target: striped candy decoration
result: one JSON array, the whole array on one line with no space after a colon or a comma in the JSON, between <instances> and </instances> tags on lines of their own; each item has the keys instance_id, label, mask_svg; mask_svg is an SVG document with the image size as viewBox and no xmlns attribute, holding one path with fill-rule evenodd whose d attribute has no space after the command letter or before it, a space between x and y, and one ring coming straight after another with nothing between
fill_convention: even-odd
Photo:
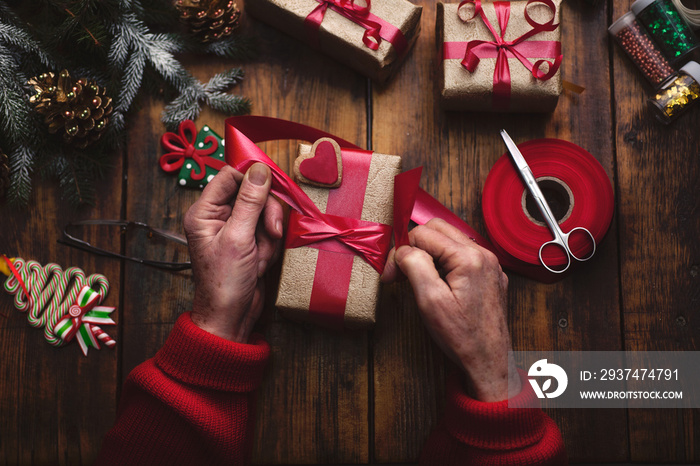
<instances>
[{"instance_id":1,"label":"striped candy decoration","mask_svg":"<svg viewBox=\"0 0 700 466\"><path fill-rule=\"evenodd\" d=\"M115 309L95 305L102 301L109 291L109 283L106 277L100 274L93 274L86 278L84 271L74 266L65 270L56 264L50 263L44 266L35 261L24 261L21 257L10 260L2 256L2 271L9 275L3 286L7 292L15 295L14 303L18 310L26 312L29 324L38 328L43 327L46 341L54 346L62 346L75 336L86 356L89 345L100 349L91 328L86 325L81 326L75 331L68 329L73 335L69 338L61 338L57 330L64 327L60 325L70 314L71 309L80 303L81 295L83 300L90 298L93 307L92 311L84 310L85 317L94 321L86 323L116 324L108 315ZM65 328L63 335L67 336Z\"/></svg>"}]
</instances>

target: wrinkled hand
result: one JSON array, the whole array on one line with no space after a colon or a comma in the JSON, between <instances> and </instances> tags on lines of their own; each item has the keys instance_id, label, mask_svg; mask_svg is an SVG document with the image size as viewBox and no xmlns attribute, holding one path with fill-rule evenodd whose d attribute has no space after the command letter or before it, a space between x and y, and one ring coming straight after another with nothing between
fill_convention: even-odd
<instances>
[{"instance_id":1,"label":"wrinkled hand","mask_svg":"<svg viewBox=\"0 0 700 466\"><path fill-rule=\"evenodd\" d=\"M269 194L271 182L270 169L263 164L257 163L252 166L244 176L230 166L225 166L205 188L200 198L190 208L185 216L184 226L188 241L195 285L192 318L194 323L208 332L233 341L246 343L262 311L264 296L263 290L264 282L261 278L268 267L278 256L280 239L282 235L282 206Z\"/></svg>"},{"instance_id":2,"label":"wrinkled hand","mask_svg":"<svg viewBox=\"0 0 700 466\"><path fill-rule=\"evenodd\" d=\"M414 228L409 234L411 246L404 246L391 251L382 278L384 282L392 282L405 274L412 286L422 318L430 334L446 355L464 371L472 396L479 400L488 402L504 400L520 393L520 381L513 360L507 356L511 346L506 319L507 289L508 280L494 254L478 245L453 226L440 219L433 219L425 225ZM509 366L511 383L509 393Z\"/></svg>"}]
</instances>

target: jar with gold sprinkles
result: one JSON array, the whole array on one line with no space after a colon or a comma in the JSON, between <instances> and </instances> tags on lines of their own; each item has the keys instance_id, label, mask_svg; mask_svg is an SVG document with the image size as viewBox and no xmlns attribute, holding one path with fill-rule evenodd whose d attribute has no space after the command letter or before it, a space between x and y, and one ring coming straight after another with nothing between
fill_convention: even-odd
<instances>
[{"instance_id":1,"label":"jar with gold sprinkles","mask_svg":"<svg viewBox=\"0 0 700 466\"><path fill-rule=\"evenodd\" d=\"M655 115L661 121L667 124L675 120L678 116L686 111L692 104L700 99L700 64L691 61L684 66L674 75L668 79L654 97L649 100L649 104Z\"/></svg>"}]
</instances>

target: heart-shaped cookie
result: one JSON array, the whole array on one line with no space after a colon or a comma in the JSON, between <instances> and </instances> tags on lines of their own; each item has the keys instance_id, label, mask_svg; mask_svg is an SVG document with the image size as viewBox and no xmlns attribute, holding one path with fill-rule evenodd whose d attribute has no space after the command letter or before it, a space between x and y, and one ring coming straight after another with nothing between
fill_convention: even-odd
<instances>
[{"instance_id":1,"label":"heart-shaped cookie","mask_svg":"<svg viewBox=\"0 0 700 466\"><path fill-rule=\"evenodd\" d=\"M294 170L295 176L299 182L321 187L332 188L339 187L342 181L342 160L340 147L336 141L330 138L321 138L314 143L309 153L301 156L295 161Z\"/></svg>"}]
</instances>

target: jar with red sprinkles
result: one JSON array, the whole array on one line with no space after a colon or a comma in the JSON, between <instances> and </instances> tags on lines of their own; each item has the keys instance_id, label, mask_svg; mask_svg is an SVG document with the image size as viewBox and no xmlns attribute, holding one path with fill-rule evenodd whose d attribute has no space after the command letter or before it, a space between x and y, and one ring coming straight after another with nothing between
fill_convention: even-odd
<instances>
[{"instance_id":1,"label":"jar with red sprinkles","mask_svg":"<svg viewBox=\"0 0 700 466\"><path fill-rule=\"evenodd\" d=\"M645 30L636 20L634 13L628 12L620 18L609 27L609 32L655 89L659 88L675 71L653 40L649 37Z\"/></svg>"}]
</instances>

